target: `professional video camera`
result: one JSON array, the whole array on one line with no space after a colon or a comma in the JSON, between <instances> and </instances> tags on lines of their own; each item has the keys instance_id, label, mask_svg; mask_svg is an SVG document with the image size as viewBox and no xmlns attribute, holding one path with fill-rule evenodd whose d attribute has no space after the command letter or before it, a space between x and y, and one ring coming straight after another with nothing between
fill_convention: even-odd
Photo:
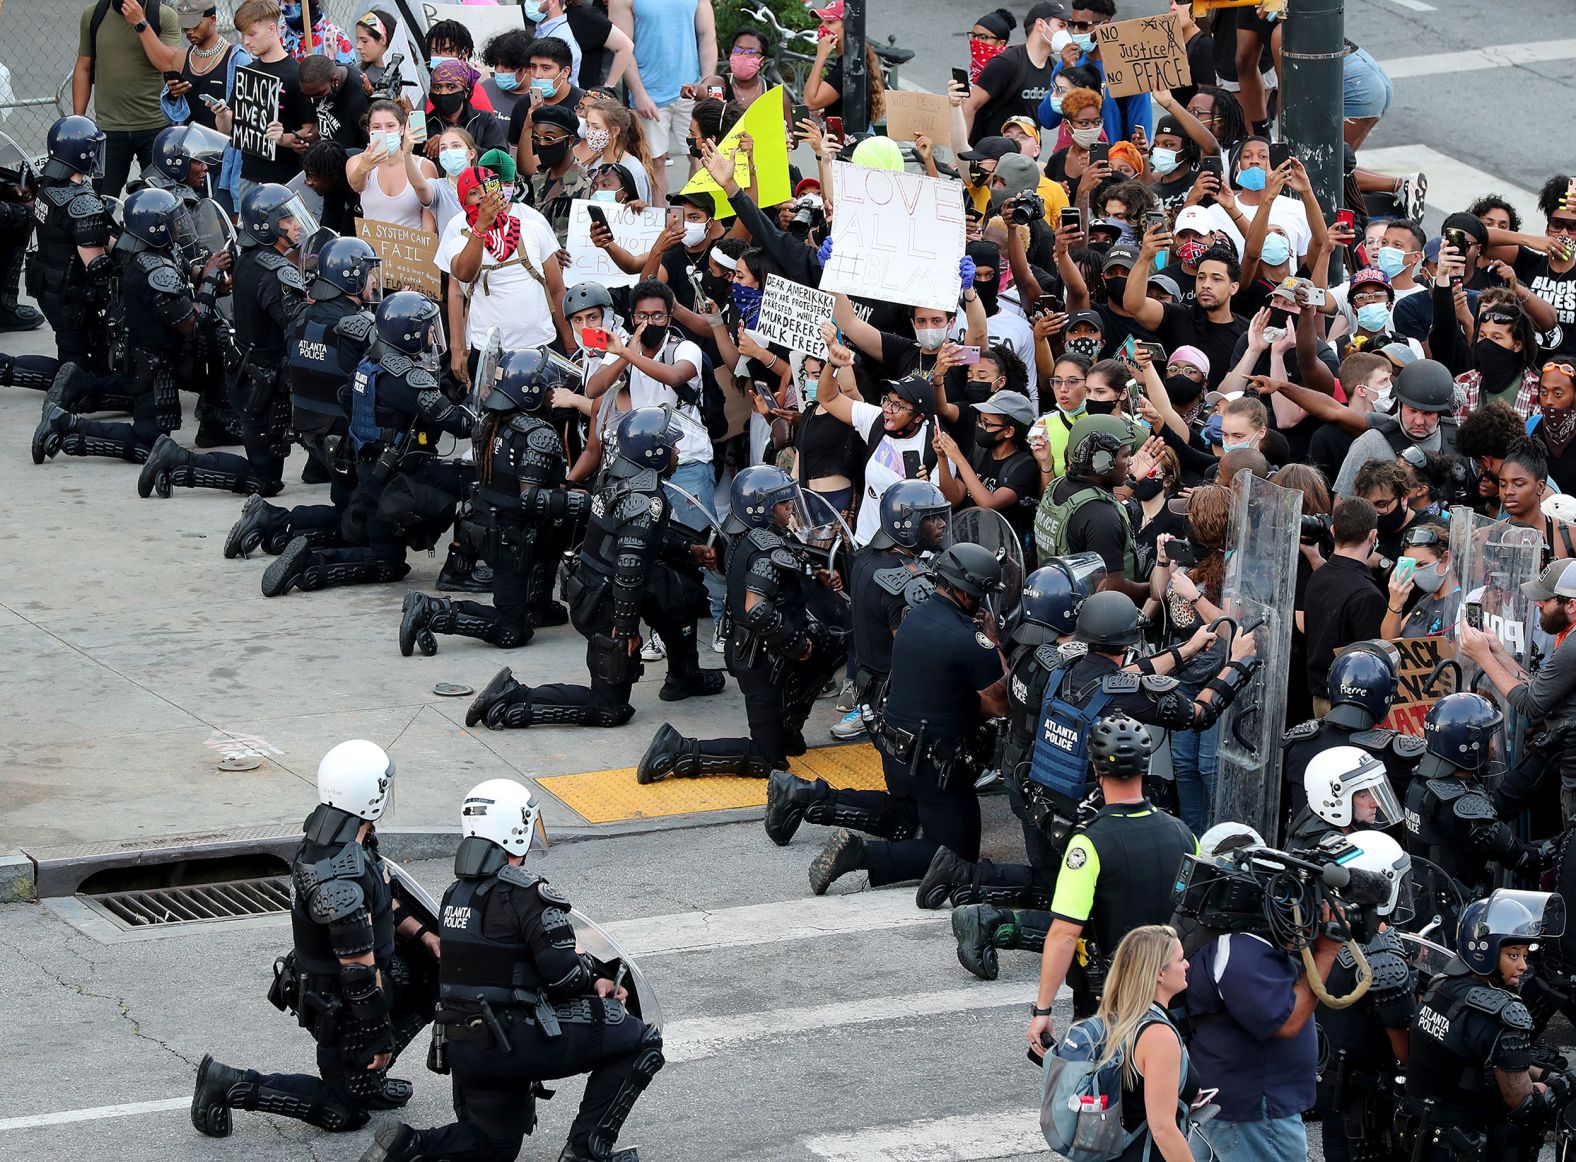
<instances>
[{"instance_id":1,"label":"professional video camera","mask_svg":"<svg viewBox=\"0 0 1576 1162\"><path fill-rule=\"evenodd\" d=\"M1322 545L1328 550L1333 548L1333 525L1331 516L1327 514L1303 514L1300 519L1300 542L1306 545Z\"/></svg>"},{"instance_id":2,"label":"professional video camera","mask_svg":"<svg viewBox=\"0 0 1576 1162\"><path fill-rule=\"evenodd\" d=\"M398 100L402 88L412 83L402 77L403 54L391 53L386 56L382 80L371 89L371 99Z\"/></svg>"}]
</instances>

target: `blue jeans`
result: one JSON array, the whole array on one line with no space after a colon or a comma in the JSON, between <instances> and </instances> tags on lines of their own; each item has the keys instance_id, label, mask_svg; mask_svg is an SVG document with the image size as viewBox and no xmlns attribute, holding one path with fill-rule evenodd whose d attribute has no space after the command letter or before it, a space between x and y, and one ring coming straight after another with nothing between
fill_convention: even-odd
<instances>
[{"instance_id":1,"label":"blue jeans","mask_svg":"<svg viewBox=\"0 0 1576 1162\"><path fill-rule=\"evenodd\" d=\"M1170 736L1173 769L1182 820L1195 835L1202 835L1209 825L1218 766L1218 751L1220 724L1218 720L1205 732L1173 731ZM1184 685L1182 692L1195 699L1203 688Z\"/></svg>"},{"instance_id":2,"label":"blue jeans","mask_svg":"<svg viewBox=\"0 0 1576 1162\"><path fill-rule=\"evenodd\" d=\"M1212 1156L1209 1148L1213 1147L1213 1157L1220 1162L1307 1162L1308 1150L1305 1128L1300 1116L1291 1115L1247 1122L1228 1122L1217 1118L1207 1123L1191 1136L1190 1142L1196 1162L1207 1162Z\"/></svg>"},{"instance_id":3,"label":"blue jeans","mask_svg":"<svg viewBox=\"0 0 1576 1162\"><path fill-rule=\"evenodd\" d=\"M670 478L673 484L698 499L708 513L714 516L716 512L714 464L697 462L678 465ZM711 522L689 502L670 493L673 519L690 528L699 530L708 528ZM720 575L707 570L704 577L706 585L710 610L714 620L721 620L726 588Z\"/></svg>"}]
</instances>

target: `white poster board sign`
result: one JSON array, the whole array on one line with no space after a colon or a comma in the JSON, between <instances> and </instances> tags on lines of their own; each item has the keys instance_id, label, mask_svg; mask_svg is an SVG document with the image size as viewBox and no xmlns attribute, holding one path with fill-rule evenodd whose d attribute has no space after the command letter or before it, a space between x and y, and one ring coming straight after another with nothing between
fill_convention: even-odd
<instances>
[{"instance_id":1,"label":"white poster board sign","mask_svg":"<svg viewBox=\"0 0 1576 1162\"><path fill-rule=\"evenodd\" d=\"M833 253L823 272L821 290L910 305L956 310L961 290L959 265L965 246L962 184L958 181L837 162L833 164Z\"/></svg>"},{"instance_id":2,"label":"white poster board sign","mask_svg":"<svg viewBox=\"0 0 1576 1162\"><path fill-rule=\"evenodd\" d=\"M240 66L236 71L232 105L233 119L231 142L239 151L273 160L276 155L277 143L266 137L267 126L279 119L282 81L268 73Z\"/></svg>"},{"instance_id":3,"label":"white poster board sign","mask_svg":"<svg viewBox=\"0 0 1576 1162\"><path fill-rule=\"evenodd\" d=\"M471 31L476 50L476 64L480 64L481 51L488 40L499 33L526 28L523 8L515 4L492 6L432 3L422 0L419 6L427 28L442 20L456 20Z\"/></svg>"},{"instance_id":4,"label":"white poster board sign","mask_svg":"<svg viewBox=\"0 0 1576 1162\"><path fill-rule=\"evenodd\" d=\"M828 353L820 329L822 323L833 318L835 300L832 294L803 285L774 274L769 276L762 300L758 321L754 329L768 341L825 360Z\"/></svg>"},{"instance_id":5,"label":"white poster board sign","mask_svg":"<svg viewBox=\"0 0 1576 1162\"><path fill-rule=\"evenodd\" d=\"M566 245L571 258L571 267L563 276L566 287L584 281L592 281L608 287L631 286L640 280L638 274L627 274L618 268L606 252L596 247L590 239L591 221L587 208L594 204L605 216L617 244L637 257L650 250L666 225L666 209L654 207L638 212L616 204L598 203L577 199L572 203Z\"/></svg>"}]
</instances>

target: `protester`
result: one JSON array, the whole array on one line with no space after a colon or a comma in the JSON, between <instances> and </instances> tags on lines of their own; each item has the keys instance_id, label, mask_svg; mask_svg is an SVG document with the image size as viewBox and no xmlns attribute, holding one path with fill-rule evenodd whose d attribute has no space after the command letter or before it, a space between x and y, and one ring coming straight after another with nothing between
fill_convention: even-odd
<instances>
[{"instance_id":1,"label":"protester","mask_svg":"<svg viewBox=\"0 0 1576 1162\"><path fill-rule=\"evenodd\" d=\"M464 60L444 60L432 70L430 94L431 112L427 116L427 157L434 158L438 152L437 140L448 127L459 127L466 130L482 152L507 146L507 123L498 119L491 110L478 107L474 101L479 73Z\"/></svg>"},{"instance_id":2,"label":"protester","mask_svg":"<svg viewBox=\"0 0 1576 1162\"><path fill-rule=\"evenodd\" d=\"M703 70L709 72L717 58L717 44L712 0L611 0L608 10L612 23L634 42L634 58L624 76L645 143L639 149L626 140L622 148L637 157L650 157L650 188L642 194L642 201L665 205L669 191L668 165L672 155L684 156L683 142L693 111L693 101L682 96L682 87L698 83Z\"/></svg>"},{"instance_id":3,"label":"protester","mask_svg":"<svg viewBox=\"0 0 1576 1162\"><path fill-rule=\"evenodd\" d=\"M85 114L91 98L97 124L106 136L103 174L97 186L105 196L117 197L126 183L134 158L141 169L150 165L154 138L167 125L159 107L161 73L181 68L181 23L172 11L155 4L150 18L137 0L125 0L111 9L101 2L90 6L81 13L77 58L71 77L72 107L77 116Z\"/></svg>"},{"instance_id":4,"label":"protester","mask_svg":"<svg viewBox=\"0 0 1576 1162\"><path fill-rule=\"evenodd\" d=\"M1386 608L1386 598L1371 576L1369 563L1378 540L1377 514L1372 503L1354 496L1335 503L1330 529L1335 551L1326 564L1314 572L1306 591L1305 608L1319 613L1307 626L1307 674L1316 716L1322 717L1329 712L1328 670L1335 655L1344 645L1378 636Z\"/></svg>"}]
</instances>

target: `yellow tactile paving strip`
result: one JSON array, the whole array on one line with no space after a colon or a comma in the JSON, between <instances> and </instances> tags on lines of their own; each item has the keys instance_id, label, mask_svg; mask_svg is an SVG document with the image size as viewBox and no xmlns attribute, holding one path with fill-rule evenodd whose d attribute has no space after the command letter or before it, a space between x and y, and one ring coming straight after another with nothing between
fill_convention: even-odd
<instances>
[{"instance_id":1,"label":"yellow tactile paving strip","mask_svg":"<svg viewBox=\"0 0 1576 1162\"><path fill-rule=\"evenodd\" d=\"M668 778L644 787L637 784L635 767L544 777L535 781L591 823L598 824L741 808L765 806L767 780L726 776L695 778ZM805 779L822 778L835 787L850 789L884 789L879 755L867 742L813 748L803 756L791 760L790 769Z\"/></svg>"}]
</instances>

